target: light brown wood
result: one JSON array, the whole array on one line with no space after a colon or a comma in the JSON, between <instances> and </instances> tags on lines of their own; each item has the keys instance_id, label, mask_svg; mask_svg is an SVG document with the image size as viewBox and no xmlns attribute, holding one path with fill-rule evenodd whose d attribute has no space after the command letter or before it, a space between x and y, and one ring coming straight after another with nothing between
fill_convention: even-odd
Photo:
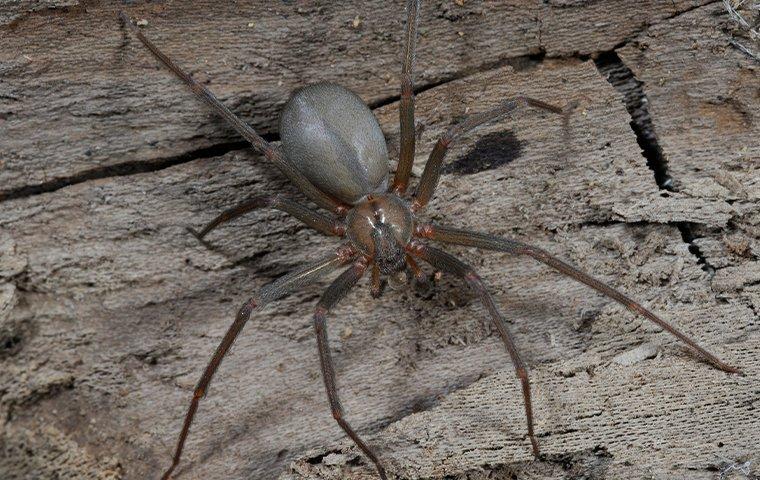
<instances>
[{"instance_id":1,"label":"light brown wood","mask_svg":"<svg viewBox=\"0 0 760 480\"><path fill-rule=\"evenodd\" d=\"M435 141L450 124L519 92L553 103L580 102L566 133L556 116L529 110L466 135L447 155L448 166L426 218L531 241L644 302L722 358L746 371L745 377L729 376L698 360L673 339L611 302L529 260L460 248L448 248L477 267L510 321L531 373L537 432L546 458L534 462L526 435L520 389L507 355L476 300L445 276L428 295L388 289L378 301L370 296L368 279L340 304L328 321L341 396L348 419L377 449L389 472L399 478L715 478L733 466L759 474L758 247L758 66L726 42L720 3L697 8L693 2L652 2L633 9L625 2L465 3L423 3L417 74L418 171ZM255 212L209 235L205 246L187 232L250 196L284 191L301 198L263 159L243 148L232 134L119 28L109 3L27 13L23 4L4 16L0 118L0 191L13 193L0 206L0 478L156 479L168 464L194 384L240 304L258 287L338 245L275 211ZM399 5L382 3L349 7L292 5L185 7L178 4L129 6L133 18L147 20L149 35L261 131L275 138L276 112L290 89L309 81L330 80L352 87L373 105L393 152L398 142L397 82L400 66L403 12ZM223 364L201 405L177 479L366 479L376 475L331 418L321 381L310 316L325 281L257 313ZM662 192L638 146L620 90L607 81L604 60L615 46L621 63L641 82L653 128L678 192ZM543 48L548 58L525 58Z\"/></svg>"},{"instance_id":2,"label":"light brown wood","mask_svg":"<svg viewBox=\"0 0 760 480\"><path fill-rule=\"evenodd\" d=\"M0 18L2 78L0 101L0 135L3 139L0 197L55 189L74 182L144 170L234 147L239 138L203 109L118 23L116 8L127 8L119 2L47 1L60 7L50 10L41 2L12 3ZM280 2L220 2L206 0L173 4L136 2L127 9L135 19L147 22L146 31L163 48L264 135L275 135L280 110L292 90L314 80L332 80L355 90L372 105L398 97L404 16L402 2L327 2L323 5ZM530 55L561 56L612 48L637 30L703 2L699 0L640 1L641 14L624 0L557 5L513 0L506 2L477 3L431 2L422 10L416 85L424 87Z\"/></svg>"}]
</instances>

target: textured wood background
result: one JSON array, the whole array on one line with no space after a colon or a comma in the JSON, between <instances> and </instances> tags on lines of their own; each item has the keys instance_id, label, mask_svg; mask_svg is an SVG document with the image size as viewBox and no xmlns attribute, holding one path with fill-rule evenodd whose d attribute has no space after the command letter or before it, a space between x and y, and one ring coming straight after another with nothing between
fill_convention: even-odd
<instances>
[{"instance_id":1,"label":"textured wood background","mask_svg":"<svg viewBox=\"0 0 760 480\"><path fill-rule=\"evenodd\" d=\"M518 384L501 343L484 321L484 309L456 282L445 278L428 294L392 290L373 301L365 282L336 309L329 323L342 398L349 420L375 445L391 473L401 479L689 478L757 478L760 474L760 262L760 98L759 65L729 44L721 2L682 0L637 2L572 0L485 2L448 0L423 3L416 77L419 169L445 127L519 92L559 104L580 102L566 132L554 116L528 110L467 135L452 151L428 218L533 242L635 296L727 361L744 369L745 377L727 375L698 360L673 339L610 301L528 260L463 248L450 248L477 267L510 320L531 374L542 459L531 457ZM292 89L312 81L331 80L352 88L373 107L394 153L398 142L397 105L404 14L401 2L215 2L117 3L48 0L2 2L0 25L0 479L156 479L168 462L194 383L242 301L263 284L337 245L275 211L253 213L211 234L206 246L187 233L250 195L294 190L155 61L117 22L117 7L146 22L146 33L269 139L277 141L277 113ZM199 411L177 478L185 479L354 479L376 477L330 416L319 372L310 316L324 281L257 313L222 367Z\"/></svg>"}]
</instances>

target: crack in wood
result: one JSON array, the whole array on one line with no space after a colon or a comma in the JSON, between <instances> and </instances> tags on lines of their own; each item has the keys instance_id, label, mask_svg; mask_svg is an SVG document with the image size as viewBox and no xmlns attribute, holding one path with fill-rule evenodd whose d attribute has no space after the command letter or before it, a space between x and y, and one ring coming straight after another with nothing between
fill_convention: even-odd
<instances>
[{"instance_id":1,"label":"crack in wood","mask_svg":"<svg viewBox=\"0 0 760 480\"><path fill-rule=\"evenodd\" d=\"M624 63L615 50L601 53L594 61L600 73L622 96L623 101L631 118L630 126L634 133L648 167L652 170L656 184L660 190L678 192L678 186L669 172L667 158L659 142L648 107L649 102L644 89L644 82L638 80L632 70ZM697 238L693 233L692 226L689 222L666 222L678 228L684 242L688 244L688 250L697 260L697 264L712 277L715 270L695 242Z\"/></svg>"},{"instance_id":2,"label":"crack in wood","mask_svg":"<svg viewBox=\"0 0 760 480\"><path fill-rule=\"evenodd\" d=\"M94 180L159 171L174 166L200 159L218 157L230 152L250 147L247 141L238 141L218 144L158 160L148 160L136 161L94 168L69 177L62 178L35 185L29 185L5 191L0 193L0 202L28 197L56 191L66 187Z\"/></svg>"},{"instance_id":3,"label":"crack in wood","mask_svg":"<svg viewBox=\"0 0 760 480\"><path fill-rule=\"evenodd\" d=\"M240 150L250 147L246 141L237 141L213 144L207 147L160 159L134 161L94 168L72 176L66 177L35 185L27 185L5 191L0 191L0 202L33 196L39 194L53 192L69 186L93 180L159 171L174 166L200 159L217 157L235 150ZM415 88L415 95L475 75L498 69L508 65L513 67L517 71L523 71L533 68L542 62L545 57L545 52L533 55L525 55L500 59L496 61L484 63L471 68L464 69L438 81L426 83ZM399 101L400 95L394 95L372 102L368 106L374 110ZM273 133L261 135L268 142L279 142L279 134Z\"/></svg>"},{"instance_id":4,"label":"crack in wood","mask_svg":"<svg viewBox=\"0 0 760 480\"><path fill-rule=\"evenodd\" d=\"M484 73L502 68L506 66L511 66L516 72L528 70L534 68L545 60L546 56L545 50L541 50L539 53L533 54L502 58L495 61L483 63L472 67L460 70L440 80L421 85L415 86L414 91L415 96L427 91L455 81L465 79L474 75ZM372 110L398 102L400 99L400 95L394 95L369 103L369 106ZM552 59L560 59L563 57L552 57ZM574 58L572 55L566 58Z\"/></svg>"}]
</instances>

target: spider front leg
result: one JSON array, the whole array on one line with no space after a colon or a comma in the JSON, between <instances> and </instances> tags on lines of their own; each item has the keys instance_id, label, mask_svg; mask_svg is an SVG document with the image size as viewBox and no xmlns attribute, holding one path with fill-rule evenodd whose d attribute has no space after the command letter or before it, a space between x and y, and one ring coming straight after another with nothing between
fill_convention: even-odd
<instances>
[{"instance_id":1,"label":"spider front leg","mask_svg":"<svg viewBox=\"0 0 760 480\"><path fill-rule=\"evenodd\" d=\"M344 418L344 413L338 395L333 364L329 348L326 321L326 315L348 292L358 281L363 275L367 268L367 263L366 259L359 259L334 281L325 292L317 305L314 316L314 324L322 374L332 414L339 425L344 431L374 464L382 480L388 480L385 471L378 458L369 446L361 439L348 422Z\"/></svg>"},{"instance_id":2,"label":"spider front leg","mask_svg":"<svg viewBox=\"0 0 760 480\"><path fill-rule=\"evenodd\" d=\"M529 256L553 268L563 274L594 289L624 306L635 313L643 316L678 338L697 354L719 369L729 373L742 373L739 369L724 362L700 346L692 339L626 295L551 255L547 252L539 248L519 242L491 235L435 225L418 225L415 232L416 236L442 242Z\"/></svg>"},{"instance_id":3,"label":"spider front leg","mask_svg":"<svg viewBox=\"0 0 760 480\"><path fill-rule=\"evenodd\" d=\"M199 232L192 231L199 239L203 239L209 232L224 223L256 209L267 207L281 210L291 215L311 228L331 236L344 236L345 228L342 223L319 213L281 196L265 196L255 197L241 204L226 210L209 223Z\"/></svg>"},{"instance_id":4,"label":"spider front leg","mask_svg":"<svg viewBox=\"0 0 760 480\"><path fill-rule=\"evenodd\" d=\"M333 255L292 272L281 277L269 284L264 286L258 294L247 301L240 309L233 323L228 329L205 369L196 387L180 433L171 465L162 476L162 480L167 480L179 463L184 446L187 437L201 398L206 395L210 382L233 343L249 319L253 310L280 298L297 289L307 285L344 264L352 258L354 254L353 250L344 246L338 249Z\"/></svg>"},{"instance_id":5,"label":"spider front leg","mask_svg":"<svg viewBox=\"0 0 760 480\"><path fill-rule=\"evenodd\" d=\"M263 155L277 167L285 176L309 198L322 208L340 215L345 214L350 207L318 189L305 175L284 158L280 150L269 143L252 128L218 100L214 94L207 88L199 83L189 74L175 63L143 34L140 30L122 10L117 14L121 20L151 53L158 60L188 86L193 94L204 102L221 117L252 145L255 150Z\"/></svg>"},{"instance_id":6,"label":"spider front leg","mask_svg":"<svg viewBox=\"0 0 760 480\"><path fill-rule=\"evenodd\" d=\"M415 153L415 142L416 138L414 120L413 68L415 57L415 50L420 0L407 0L407 27L405 41L404 56L402 68L401 90L399 111L400 125L400 148L399 159L391 190L400 195L406 191L413 164Z\"/></svg>"},{"instance_id":7,"label":"spider front leg","mask_svg":"<svg viewBox=\"0 0 760 480\"><path fill-rule=\"evenodd\" d=\"M520 356L511 334L506 323L481 279L471 267L446 252L413 241L408 248L410 252L430 264L436 269L453 274L463 279L477 293L490 316L511 358L517 376L521 381L526 417L528 434L534 456L539 457L539 446L534 431L530 383L526 367Z\"/></svg>"},{"instance_id":8,"label":"spider front leg","mask_svg":"<svg viewBox=\"0 0 760 480\"><path fill-rule=\"evenodd\" d=\"M568 114L574 107L575 103L570 104L564 108L557 107L536 99L520 95L505 101L497 107L485 112L469 116L462 123L452 127L438 140L430 154L422 175L412 205L413 211L420 211L426 206L434 194L440 175L444 157L453 141L459 136L472 130L481 125L513 112L520 106L529 106L558 114Z\"/></svg>"}]
</instances>

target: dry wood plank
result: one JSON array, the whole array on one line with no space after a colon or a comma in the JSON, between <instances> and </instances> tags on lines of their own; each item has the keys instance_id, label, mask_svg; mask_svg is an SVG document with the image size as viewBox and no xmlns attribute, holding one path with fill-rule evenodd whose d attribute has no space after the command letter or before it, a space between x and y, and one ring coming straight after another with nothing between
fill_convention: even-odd
<instances>
[{"instance_id":1,"label":"dry wood plank","mask_svg":"<svg viewBox=\"0 0 760 480\"><path fill-rule=\"evenodd\" d=\"M0 59L0 196L18 196L56 189L73 182L138 171L210 154L206 149L214 146L217 155L240 139L208 112L140 47L118 24L115 3L102 2L49 11L45 6L65 3L18 2L9 4L0 35L4 47ZM355 90L372 105L398 97L403 23L403 2L328 2L323 5L281 2L205 2L146 3L133 1L125 7L135 18L148 21L148 34L262 133L275 136L281 106L293 89L314 81L335 81ZM640 1L640 9L631 9L625 0L602 2L510 2L437 2L424 5L422 12L416 85L427 86L529 55L566 56L613 48L646 26L704 3L696 0Z\"/></svg>"}]
</instances>

